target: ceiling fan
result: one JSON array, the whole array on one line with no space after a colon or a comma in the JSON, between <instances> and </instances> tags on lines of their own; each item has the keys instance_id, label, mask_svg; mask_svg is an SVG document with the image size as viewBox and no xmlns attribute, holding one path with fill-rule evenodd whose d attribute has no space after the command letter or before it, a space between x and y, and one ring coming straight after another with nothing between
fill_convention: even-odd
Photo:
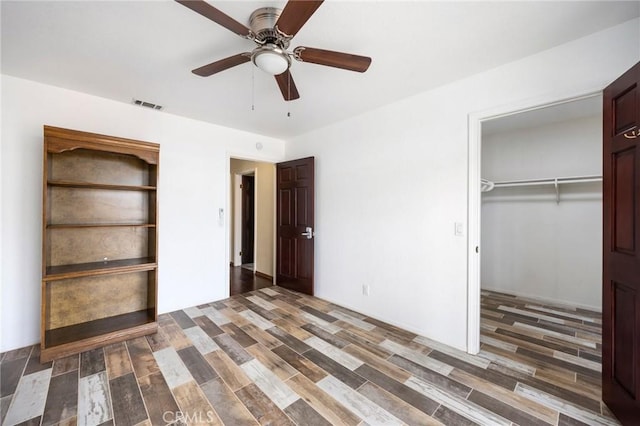
<instances>
[{"instance_id":1,"label":"ceiling fan","mask_svg":"<svg viewBox=\"0 0 640 426\"><path fill-rule=\"evenodd\" d=\"M259 8L252 13L249 20L249 28L202 0L175 0L179 3L239 35L258 44L251 52L244 52L222 59L192 70L194 74L206 77L241 64L251 61L259 68L269 74L274 75L285 101L299 99L299 94L289 70L292 58L300 61L365 73L371 62L371 58L357 55L302 46L297 47L291 51L287 50L292 39L323 2L323 0L289 0L282 10L271 7Z\"/></svg>"}]
</instances>

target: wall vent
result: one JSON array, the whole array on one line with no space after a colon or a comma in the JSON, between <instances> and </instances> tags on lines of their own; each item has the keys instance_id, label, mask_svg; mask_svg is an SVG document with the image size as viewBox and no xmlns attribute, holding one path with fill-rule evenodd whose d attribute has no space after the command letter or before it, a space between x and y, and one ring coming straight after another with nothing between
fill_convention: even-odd
<instances>
[{"instance_id":1,"label":"wall vent","mask_svg":"<svg viewBox=\"0 0 640 426\"><path fill-rule=\"evenodd\" d=\"M162 110L163 106L149 102L144 101L136 99L133 99L132 102L133 104L152 109L157 110Z\"/></svg>"}]
</instances>

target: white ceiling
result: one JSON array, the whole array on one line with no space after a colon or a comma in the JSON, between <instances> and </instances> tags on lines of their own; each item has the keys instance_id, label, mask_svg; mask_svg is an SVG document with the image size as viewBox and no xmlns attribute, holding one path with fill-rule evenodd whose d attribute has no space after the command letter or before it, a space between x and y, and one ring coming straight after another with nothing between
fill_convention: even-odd
<instances>
[{"instance_id":1,"label":"white ceiling","mask_svg":"<svg viewBox=\"0 0 640 426\"><path fill-rule=\"evenodd\" d=\"M2 0L2 73L125 102L136 98L163 105L166 112L273 137L285 139L332 123L411 95L504 64L640 16L640 1L499 2L417 1L326 1L292 41L291 47L302 45L370 56L373 60L371 67L363 74L294 61L291 71L302 98L291 102L284 102L274 79L247 63L207 78L195 76L190 71L197 67L234 54L252 50L253 44L173 1L6 1ZM212 5L245 24L251 12L261 6L284 7L285 1L211 1Z\"/></svg>"}]
</instances>

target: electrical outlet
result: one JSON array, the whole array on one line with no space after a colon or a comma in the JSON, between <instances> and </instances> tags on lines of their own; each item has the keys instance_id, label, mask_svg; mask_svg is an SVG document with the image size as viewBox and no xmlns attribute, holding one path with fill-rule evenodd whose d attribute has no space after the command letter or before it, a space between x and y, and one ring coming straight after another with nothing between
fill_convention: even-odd
<instances>
[{"instance_id":1,"label":"electrical outlet","mask_svg":"<svg viewBox=\"0 0 640 426\"><path fill-rule=\"evenodd\" d=\"M370 288L368 284L363 284L362 287L362 294L365 296L369 296L370 290Z\"/></svg>"}]
</instances>

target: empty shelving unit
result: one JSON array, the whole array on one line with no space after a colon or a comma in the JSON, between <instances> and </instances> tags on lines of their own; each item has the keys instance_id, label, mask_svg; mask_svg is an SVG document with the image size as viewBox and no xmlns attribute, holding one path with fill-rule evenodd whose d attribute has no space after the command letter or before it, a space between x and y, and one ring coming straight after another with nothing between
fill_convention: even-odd
<instances>
[{"instance_id":1,"label":"empty shelving unit","mask_svg":"<svg viewBox=\"0 0 640 426\"><path fill-rule=\"evenodd\" d=\"M159 157L159 145L150 143L46 126L44 131L42 303L41 336L41 362L47 361L157 331L157 192Z\"/></svg>"}]
</instances>

